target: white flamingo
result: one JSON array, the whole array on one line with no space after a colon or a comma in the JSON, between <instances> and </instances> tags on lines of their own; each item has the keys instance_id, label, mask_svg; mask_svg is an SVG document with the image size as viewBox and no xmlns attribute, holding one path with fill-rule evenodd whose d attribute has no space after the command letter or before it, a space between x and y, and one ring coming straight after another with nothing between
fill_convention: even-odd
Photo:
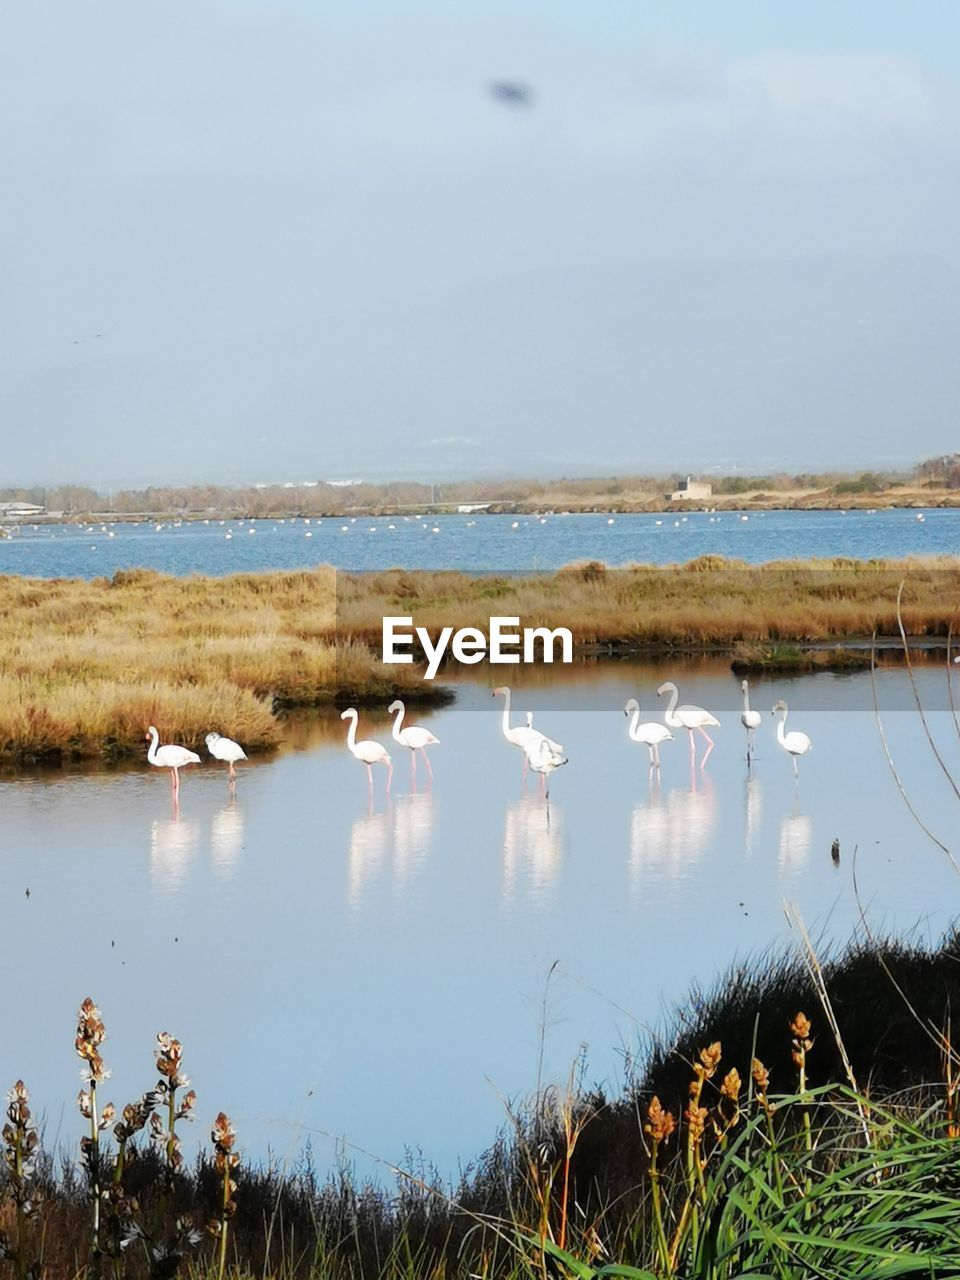
<instances>
[{"instance_id":1,"label":"white flamingo","mask_svg":"<svg viewBox=\"0 0 960 1280\"><path fill-rule=\"evenodd\" d=\"M808 735L800 731L785 732L785 725L788 713L788 706L785 701L780 700L773 706L771 714L779 715L779 719L777 731L777 739L782 748L792 756L793 765L795 776L799 776L798 765L797 761L799 756L806 754L812 747L812 742Z\"/></svg>"},{"instance_id":2,"label":"white flamingo","mask_svg":"<svg viewBox=\"0 0 960 1280\"><path fill-rule=\"evenodd\" d=\"M526 752L527 743L534 741L533 736L538 732L527 726L519 726L511 727L509 723L511 700L511 691L509 687L503 686L495 688L492 692L492 696L504 695L505 703L501 722L502 732L507 742L519 748L524 752L523 769L523 776L525 777L529 762Z\"/></svg>"},{"instance_id":3,"label":"white flamingo","mask_svg":"<svg viewBox=\"0 0 960 1280\"><path fill-rule=\"evenodd\" d=\"M411 750L412 776L416 779L416 767L417 751L421 753L426 764L429 776L432 782L432 769L426 750L427 745L439 744L439 740L428 730L418 726L401 727L405 712L405 706L402 700L396 699L388 708L388 714L396 713L392 731L392 736L395 741Z\"/></svg>"},{"instance_id":4,"label":"white flamingo","mask_svg":"<svg viewBox=\"0 0 960 1280\"><path fill-rule=\"evenodd\" d=\"M217 760L228 763L228 775L231 780L236 778L235 764L242 760L246 760L247 756L241 746L233 740L223 736L217 732L211 732L206 735L205 742L210 755Z\"/></svg>"},{"instance_id":5,"label":"white flamingo","mask_svg":"<svg viewBox=\"0 0 960 1280\"><path fill-rule=\"evenodd\" d=\"M526 712L526 726L530 735L524 747L526 760L530 767L541 776L545 799L549 799L549 778L553 771L569 762L563 752L564 748L533 728L533 712Z\"/></svg>"},{"instance_id":6,"label":"white flamingo","mask_svg":"<svg viewBox=\"0 0 960 1280\"><path fill-rule=\"evenodd\" d=\"M671 693L670 701L664 716L664 722L670 729L685 728L689 734L691 762L695 761L694 731L699 731L708 743L708 747L701 761L701 768L705 764L714 746L713 741L706 730L707 726L719 726L720 722L710 713L703 708L693 704L684 704L677 706L679 695L677 687L673 682L666 682L658 688L658 696L662 696L666 691Z\"/></svg>"},{"instance_id":7,"label":"white flamingo","mask_svg":"<svg viewBox=\"0 0 960 1280\"><path fill-rule=\"evenodd\" d=\"M373 785L372 764L379 763L386 765L388 771L386 789L389 794L393 771L392 760L389 753L383 745L373 740L355 740L359 713L353 708L348 708L341 713L341 720L347 719L351 721L348 731L347 744L349 750L355 758L366 766L368 775L368 788L372 797Z\"/></svg>"},{"instance_id":8,"label":"white flamingo","mask_svg":"<svg viewBox=\"0 0 960 1280\"><path fill-rule=\"evenodd\" d=\"M159 746L159 733L155 726L149 726L146 736L147 741L152 739L147 755L148 762L153 766L170 769L173 794L178 795L180 783L178 769L194 763L200 763L200 755L178 744L167 744Z\"/></svg>"},{"instance_id":9,"label":"white flamingo","mask_svg":"<svg viewBox=\"0 0 960 1280\"><path fill-rule=\"evenodd\" d=\"M639 724L640 708L637 699L631 698L624 707L624 714L630 716L632 711L632 719L628 727L628 734L631 740L648 746L651 767L659 771L660 767L659 744L673 739L673 735L665 725L655 721Z\"/></svg>"},{"instance_id":10,"label":"white flamingo","mask_svg":"<svg viewBox=\"0 0 960 1280\"><path fill-rule=\"evenodd\" d=\"M762 722L762 717L759 712L750 708L749 697L749 687L748 682L745 678L741 683L741 689L743 696L743 707L740 718L747 734L747 753L746 757L748 764L751 760L755 747L755 732Z\"/></svg>"}]
</instances>

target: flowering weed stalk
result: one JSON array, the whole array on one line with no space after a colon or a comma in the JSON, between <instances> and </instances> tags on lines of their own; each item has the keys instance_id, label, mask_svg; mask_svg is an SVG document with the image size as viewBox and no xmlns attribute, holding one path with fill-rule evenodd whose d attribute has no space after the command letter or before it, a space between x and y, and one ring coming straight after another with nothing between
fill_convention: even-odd
<instances>
[{"instance_id":1,"label":"flowering weed stalk","mask_svg":"<svg viewBox=\"0 0 960 1280\"><path fill-rule=\"evenodd\" d=\"M77 1101L80 1112L89 1122L91 1132L81 1140L81 1158L89 1179L92 1217L91 1228L91 1263L95 1273L100 1255L100 1231L102 1184L102 1158L100 1144L100 1134L112 1121L116 1109L109 1103L98 1114L97 1089L109 1076L100 1051L105 1035L105 1029L100 1010L88 996L79 1008L75 1050L85 1064L81 1075L90 1088L80 1090Z\"/></svg>"},{"instance_id":2,"label":"flowering weed stalk","mask_svg":"<svg viewBox=\"0 0 960 1280\"><path fill-rule=\"evenodd\" d=\"M656 1239L660 1263L664 1273L669 1274L672 1270L671 1254L667 1240L660 1183L661 1171L659 1160L660 1149L668 1142L676 1127L675 1117L671 1112L665 1111L658 1097L654 1095L647 1109L647 1122L643 1127L650 1140L650 1159L649 1170Z\"/></svg>"},{"instance_id":3,"label":"flowering weed stalk","mask_svg":"<svg viewBox=\"0 0 960 1280\"><path fill-rule=\"evenodd\" d=\"M792 1036L792 1061L798 1072L798 1093L803 1100L807 1093L807 1078L806 1073L807 1055L813 1047L813 1041L810 1037L811 1023L801 1010L788 1025ZM804 1146L809 1155L812 1151L811 1121L808 1106L804 1103L803 1114Z\"/></svg>"},{"instance_id":4,"label":"flowering weed stalk","mask_svg":"<svg viewBox=\"0 0 960 1280\"><path fill-rule=\"evenodd\" d=\"M236 1190L234 1172L239 1164L239 1155L233 1151L236 1134L226 1114L219 1112L210 1136L215 1150L214 1168L221 1181L222 1193L219 1218L209 1223L209 1230L219 1240L218 1255L218 1280L222 1280L225 1272L228 1229L228 1223L236 1211L236 1202L233 1197Z\"/></svg>"},{"instance_id":5,"label":"flowering weed stalk","mask_svg":"<svg viewBox=\"0 0 960 1280\"><path fill-rule=\"evenodd\" d=\"M28 1092L22 1080L18 1080L7 1095L6 1122L2 1129L3 1159L6 1170L6 1190L14 1205L16 1242L12 1247L4 1233L0 1232L0 1258L14 1262L18 1280L25 1280L36 1272L36 1268L28 1262L27 1247L27 1222L36 1212L36 1200L30 1189L31 1178L35 1170L38 1148L38 1135L31 1119Z\"/></svg>"},{"instance_id":6,"label":"flowering weed stalk","mask_svg":"<svg viewBox=\"0 0 960 1280\"><path fill-rule=\"evenodd\" d=\"M191 1089L178 1101L178 1090L186 1088L191 1081L181 1072L182 1056L182 1047L180 1042L165 1031L157 1035L156 1065L160 1075L156 1090L159 1106L166 1106L168 1128L164 1129L159 1113L155 1111L150 1119L153 1140L164 1152L166 1171L167 1189L171 1191L182 1164L181 1142L176 1132L176 1123L182 1119L190 1119L196 1102L196 1093Z\"/></svg>"}]
</instances>

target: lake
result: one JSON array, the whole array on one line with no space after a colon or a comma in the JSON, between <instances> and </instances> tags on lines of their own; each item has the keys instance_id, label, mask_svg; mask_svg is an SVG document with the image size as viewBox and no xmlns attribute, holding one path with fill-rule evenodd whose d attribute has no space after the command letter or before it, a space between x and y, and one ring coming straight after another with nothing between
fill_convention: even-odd
<instances>
[{"instance_id":1,"label":"lake","mask_svg":"<svg viewBox=\"0 0 960 1280\"><path fill-rule=\"evenodd\" d=\"M756 761L747 771L737 683L723 663L700 660L671 668L623 663L562 669L517 691L513 718L532 708L542 729L565 744L570 763L554 775L549 805L521 779L520 754L500 737L500 712L484 676L460 681L455 704L415 718L436 733L433 787L411 788L407 753L395 746L394 794L386 799L382 770L369 806L365 772L346 752L339 718L298 717L281 754L245 766L233 792L219 766L185 771L177 813L166 775L147 768L10 775L3 783L4 853L0 866L7 976L2 1079L23 1076L46 1120L47 1139L78 1140L78 1063L72 1049L75 1008L88 993L102 1005L107 1026L108 1095L120 1106L153 1082L153 1036L166 1029L184 1040L186 1069L198 1093L198 1140L221 1107L234 1118L245 1153L293 1158L309 1139L322 1168L335 1157L334 1135L394 1162L416 1147L446 1175L486 1147L504 1118L503 1099L521 1096L535 1084L541 1033L548 1077L565 1078L582 1044L587 1046L587 1080L618 1084L622 1060L695 980L709 985L725 967L792 940L783 905L794 902L823 946L851 938L860 916L852 881L854 847L863 906L874 929L937 939L956 916L960 884L948 858L920 832L898 791L881 748L868 674L757 680L752 703L765 714ZM957 827L958 802L927 748L902 668L878 674L884 728L905 787L927 823L949 843ZM646 750L627 741L623 703L638 694L650 719L661 714L655 686L672 673L684 699L710 707L722 722L708 766L691 768L685 739L665 744L660 781L649 777ZM960 738L948 708L942 667L919 671L920 694L948 766L960 774ZM782 696L791 704L788 727L806 730L815 743L795 782L789 759L776 744L770 707ZM388 741L389 722L363 714L359 732ZM829 855L835 837L843 850L838 870Z\"/></svg>"},{"instance_id":2,"label":"lake","mask_svg":"<svg viewBox=\"0 0 960 1280\"><path fill-rule=\"evenodd\" d=\"M960 553L960 510L934 509L923 511L905 510L789 511L613 515L467 516L168 522L21 526L0 543L0 573L91 578L111 575L119 569L146 567L177 575L306 568L322 563L357 571L394 567L500 572L550 570L589 556L615 566L631 562L676 563L709 553L760 563L774 559L846 556L861 558Z\"/></svg>"}]
</instances>

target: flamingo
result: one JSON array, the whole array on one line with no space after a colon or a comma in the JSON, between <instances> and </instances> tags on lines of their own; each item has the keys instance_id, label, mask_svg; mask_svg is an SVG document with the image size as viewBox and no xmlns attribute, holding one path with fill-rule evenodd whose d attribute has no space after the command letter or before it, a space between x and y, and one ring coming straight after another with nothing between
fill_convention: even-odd
<instances>
[{"instance_id":1,"label":"flamingo","mask_svg":"<svg viewBox=\"0 0 960 1280\"><path fill-rule=\"evenodd\" d=\"M247 759L245 752L237 742L221 735L217 731L206 734L205 741L208 751L213 758L228 763L228 775L231 781L236 778L235 763Z\"/></svg>"},{"instance_id":2,"label":"flamingo","mask_svg":"<svg viewBox=\"0 0 960 1280\"><path fill-rule=\"evenodd\" d=\"M631 698L624 707L624 714L628 716L632 713L632 719L627 731L631 740L648 746L651 768L660 771L659 744L673 739L673 735L665 725L655 722L639 723L640 709L638 700Z\"/></svg>"},{"instance_id":3,"label":"flamingo","mask_svg":"<svg viewBox=\"0 0 960 1280\"><path fill-rule=\"evenodd\" d=\"M795 776L799 777L797 758L812 749L812 742L808 735L800 731L785 732L785 725L788 713L788 706L785 701L780 700L773 706L771 714L779 714L779 721L777 731L778 742L792 757Z\"/></svg>"},{"instance_id":4,"label":"flamingo","mask_svg":"<svg viewBox=\"0 0 960 1280\"><path fill-rule=\"evenodd\" d=\"M657 689L658 697L669 691L671 696L670 701L664 716L664 722L671 729L683 728L688 730L690 746L691 764L695 761L694 731L698 730L709 744L701 762L701 767L704 766L714 746L713 742L706 730L706 726L719 726L720 722L710 713L700 706L688 704L677 705L679 695L677 687L673 682L666 682Z\"/></svg>"},{"instance_id":5,"label":"flamingo","mask_svg":"<svg viewBox=\"0 0 960 1280\"><path fill-rule=\"evenodd\" d=\"M511 691L509 687L502 686L495 688L492 692L493 696L504 695L505 703L502 718L502 733L509 744L519 747L524 753L523 774L524 778L530 761L526 753L527 742L532 741L531 735L537 733L528 726L521 726L511 727L509 723L511 700Z\"/></svg>"},{"instance_id":6,"label":"flamingo","mask_svg":"<svg viewBox=\"0 0 960 1280\"><path fill-rule=\"evenodd\" d=\"M200 756L181 745L167 744L159 747L159 731L151 724L145 736L147 740L152 740L147 755L147 760L152 766L170 768L173 794L178 795L180 783L178 769L194 763L200 763Z\"/></svg>"},{"instance_id":7,"label":"flamingo","mask_svg":"<svg viewBox=\"0 0 960 1280\"><path fill-rule=\"evenodd\" d=\"M380 743L373 740L356 741L356 733L359 713L353 708L348 708L341 713L341 719L351 719L347 737L347 747L355 758L366 766L368 774L368 788L372 797L373 785L372 765L376 763L385 764L388 769L386 790L389 794L393 771L392 760L388 751Z\"/></svg>"},{"instance_id":8,"label":"flamingo","mask_svg":"<svg viewBox=\"0 0 960 1280\"><path fill-rule=\"evenodd\" d=\"M533 728L533 712L526 712L526 727L530 734L524 747L525 758L530 767L541 776L545 799L549 799L549 777L554 770L568 763L568 759L563 753L563 748Z\"/></svg>"},{"instance_id":9,"label":"flamingo","mask_svg":"<svg viewBox=\"0 0 960 1280\"><path fill-rule=\"evenodd\" d=\"M396 699L388 708L388 715L397 712L392 731L392 736L395 741L411 750L412 776L416 779L416 765L417 751L421 752L427 767L429 777L432 782L432 769L426 750L427 745L439 744L439 740L429 731L418 726L401 727L405 712L405 706L402 700Z\"/></svg>"},{"instance_id":10,"label":"flamingo","mask_svg":"<svg viewBox=\"0 0 960 1280\"><path fill-rule=\"evenodd\" d=\"M747 733L747 762L750 763L755 746L755 732L762 722L762 717L760 713L750 708L749 699L749 687L748 682L745 678L741 683L741 689L743 696L743 708L740 719Z\"/></svg>"}]
</instances>

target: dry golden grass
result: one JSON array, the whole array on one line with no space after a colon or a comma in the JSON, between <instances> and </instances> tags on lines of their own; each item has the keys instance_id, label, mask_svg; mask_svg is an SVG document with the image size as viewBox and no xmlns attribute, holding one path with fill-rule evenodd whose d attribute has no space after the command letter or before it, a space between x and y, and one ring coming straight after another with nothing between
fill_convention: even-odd
<instances>
[{"instance_id":1,"label":"dry golden grass","mask_svg":"<svg viewBox=\"0 0 960 1280\"><path fill-rule=\"evenodd\" d=\"M156 723L163 738L199 748L206 732L214 728L257 752L277 745L282 731L276 712L284 707L331 703L340 691L367 697L408 685L416 675L408 668L385 670L366 646L348 640L338 649L336 641L334 571L320 568L313 572L239 575L229 578L171 578L149 571L123 571L110 580L41 580L10 577L0 579L0 758L19 760L120 756L142 751L145 726Z\"/></svg>"},{"instance_id":2,"label":"dry golden grass","mask_svg":"<svg viewBox=\"0 0 960 1280\"><path fill-rule=\"evenodd\" d=\"M680 648L736 650L744 645L785 642L799 645L897 633L896 595L904 579L904 623L914 636L946 636L960 599L960 561L945 559L896 563L841 560L748 567L711 556L683 566L610 570L593 563L524 578L394 570L366 575L336 574L332 569L178 579L139 569L96 581L0 578L0 758L19 760L120 756L142 751L145 725L156 723L164 739L199 747L205 733L214 728L256 751L274 747L283 732L276 712L287 707L385 699L400 691L405 697L438 698L443 690L421 682L418 666L383 666L379 658L383 615L410 615L433 632L443 625L487 627L490 615L518 615L523 625L570 626L579 651Z\"/></svg>"},{"instance_id":3,"label":"dry golden grass","mask_svg":"<svg viewBox=\"0 0 960 1280\"><path fill-rule=\"evenodd\" d=\"M904 581L903 616L908 635L945 637L960 605L960 561L948 558L895 562L840 559L752 566L710 555L683 565L609 570L593 562L538 576L518 577L392 571L359 577L340 574L338 585L338 632L379 646L382 614L410 615L432 632L443 624L485 626L491 614L519 615L523 625L569 626L578 647L605 646L622 648L709 647L731 648L745 642L789 641L800 644L869 637L875 627L881 636L897 635L896 604L898 585Z\"/></svg>"}]
</instances>

